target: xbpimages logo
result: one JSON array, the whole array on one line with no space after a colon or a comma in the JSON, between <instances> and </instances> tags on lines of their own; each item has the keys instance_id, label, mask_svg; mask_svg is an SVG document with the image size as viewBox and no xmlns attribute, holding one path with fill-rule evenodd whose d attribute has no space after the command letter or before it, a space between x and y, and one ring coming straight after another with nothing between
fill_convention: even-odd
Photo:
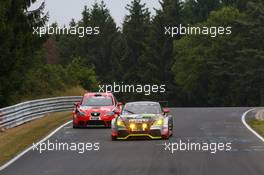
<instances>
[{"instance_id":1,"label":"xbpimages logo","mask_svg":"<svg viewBox=\"0 0 264 175\"><path fill-rule=\"evenodd\" d=\"M99 85L99 92L105 92L122 93L141 93L147 96L148 96L154 93L165 93L166 91L166 85L162 84L161 85L153 84L152 85L148 84L143 85L139 84L124 84L122 81L120 84L115 82L112 83L114 84Z\"/></svg>"}]
</instances>

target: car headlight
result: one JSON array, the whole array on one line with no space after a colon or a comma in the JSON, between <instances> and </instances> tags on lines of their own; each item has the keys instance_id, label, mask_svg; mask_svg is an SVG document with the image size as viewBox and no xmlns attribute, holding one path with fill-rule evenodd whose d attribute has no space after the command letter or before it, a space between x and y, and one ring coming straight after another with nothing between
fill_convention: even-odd
<instances>
[{"instance_id":1,"label":"car headlight","mask_svg":"<svg viewBox=\"0 0 264 175\"><path fill-rule=\"evenodd\" d=\"M86 114L82 112L78 110L77 109L76 114L77 116L84 117L85 115Z\"/></svg>"},{"instance_id":2,"label":"car headlight","mask_svg":"<svg viewBox=\"0 0 264 175\"><path fill-rule=\"evenodd\" d=\"M112 111L111 111L107 113L106 116L114 116L116 114Z\"/></svg>"},{"instance_id":3,"label":"car headlight","mask_svg":"<svg viewBox=\"0 0 264 175\"><path fill-rule=\"evenodd\" d=\"M134 130L136 126L134 123L130 123L129 128L130 126L130 129Z\"/></svg>"},{"instance_id":4,"label":"car headlight","mask_svg":"<svg viewBox=\"0 0 264 175\"><path fill-rule=\"evenodd\" d=\"M148 124L144 123L142 125L142 129L145 130L148 128Z\"/></svg>"},{"instance_id":5,"label":"car headlight","mask_svg":"<svg viewBox=\"0 0 264 175\"><path fill-rule=\"evenodd\" d=\"M152 124L155 126L162 126L163 124L163 119L159 119L157 120Z\"/></svg>"},{"instance_id":6,"label":"car headlight","mask_svg":"<svg viewBox=\"0 0 264 175\"><path fill-rule=\"evenodd\" d=\"M124 122L120 119L118 119L116 123L118 127L125 127L125 126Z\"/></svg>"}]
</instances>

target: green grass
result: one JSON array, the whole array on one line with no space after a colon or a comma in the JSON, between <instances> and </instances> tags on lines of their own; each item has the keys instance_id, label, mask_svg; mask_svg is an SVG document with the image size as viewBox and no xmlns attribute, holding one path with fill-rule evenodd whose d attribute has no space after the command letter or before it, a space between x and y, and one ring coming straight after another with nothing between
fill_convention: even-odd
<instances>
[{"instance_id":1,"label":"green grass","mask_svg":"<svg viewBox=\"0 0 264 175\"><path fill-rule=\"evenodd\" d=\"M44 117L30 122L23 125L0 132L0 165L4 164L6 162L19 153L25 149L43 138L47 135L53 130L67 121L69 121L71 118L70 112L58 112L60 113L56 113L48 114Z\"/></svg>"},{"instance_id":2,"label":"green grass","mask_svg":"<svg viewBox=\"0 0 264 175\"><path fill-rule=\"evenodd\" d=\"M256 119L252 119L246 122L257 132L262 136L264 137L264 121L261 121Z\"/></svg>"},{"instance_id":3,"label":"green grass","mask_svg":"<svg viewBox=\"0 0 264 175\"><path fill-rule=\"evenodd\" d=\"M6 130L2 133L0 129L0 165L4 164L5 162L9 160L17 154L25 149L38 141L49 133L56 128L67 121L69 121L71 118L70 112L62 112L56 113L48 114L44 117L30 122L17 127ZM52 94L46 96L31 97L30 95L22 97L20 101L26 101L36 99L53 97L62 96L81 96L86 92L83 88L79 86L75 87L69 88L63 91L56 91Z\"/></svg>"}]
</instances>

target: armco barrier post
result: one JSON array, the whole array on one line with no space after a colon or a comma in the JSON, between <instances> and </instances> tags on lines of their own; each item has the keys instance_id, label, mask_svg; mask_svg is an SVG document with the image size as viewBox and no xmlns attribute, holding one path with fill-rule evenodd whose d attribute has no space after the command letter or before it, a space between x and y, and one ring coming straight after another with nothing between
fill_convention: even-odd
<instances>
[{"instance_id":1,"label":"armco barrier post","mask_svg":"<svg viewBox=\"0 0 264 175\"><path fill-rule=\"evenodd\" d=\"M2 111L0 111L0 123L2 121L2 117L3 115ZM4 130L0 125L0 132L2 132Z\"/></svg>"}]
</instances>

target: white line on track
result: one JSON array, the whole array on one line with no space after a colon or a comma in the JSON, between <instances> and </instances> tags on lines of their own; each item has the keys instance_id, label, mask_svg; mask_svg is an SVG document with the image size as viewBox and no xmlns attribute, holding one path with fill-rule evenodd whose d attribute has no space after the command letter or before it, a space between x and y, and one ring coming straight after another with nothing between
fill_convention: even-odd
<instances>
[{"instance_id":1,"label":"white line on track","mask_svg":"<svg viewBox=\"0 0 264 175\"><path fill-rule=\"evenodd\" d=\"M252 111L256 109L254 108L252 109L251 109L247 111L244 113L243 114L241 118L242 123L246 126L247 130L248 129L256 136L263 142L264 142L264 138L260 135L254 130L246 123L246 119L245 119L247 114Z\"/></svg>"},{"instance_id":2,"label":"white line on track","mask_svg":"<svg viewBox=\"0 0 264 175\"><path fill-rule=\"evenodd\" d=\"M20 153L16 156L0 167L0 171L1 171L13 163L18 159L31 150L37 145L42 144L40 143L44 142L52 136L61 129L72 122L73 121L69 121L65 123L57 128L53 131L47 136L34 145L33 145L26 149L24 151Z\"/></svg>"}]
</instances>

